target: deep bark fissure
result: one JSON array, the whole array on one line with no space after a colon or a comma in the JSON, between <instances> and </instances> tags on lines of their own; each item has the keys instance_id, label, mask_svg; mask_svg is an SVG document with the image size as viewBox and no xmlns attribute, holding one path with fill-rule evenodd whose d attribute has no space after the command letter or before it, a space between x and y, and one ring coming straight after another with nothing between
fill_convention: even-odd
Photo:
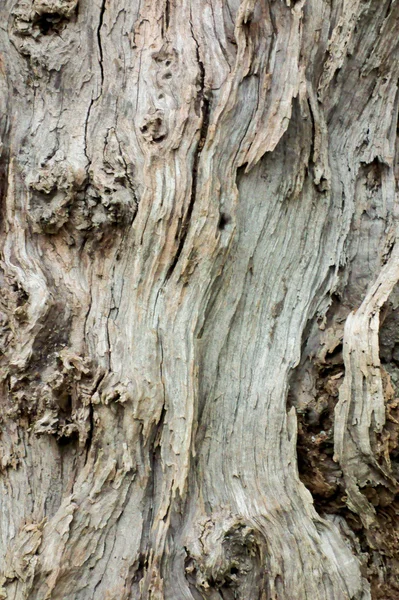
<instances>
[{"instance_id":1,"label":"deep bark fissure","mask_svg":"<svg viewBox=\"0 0 399 600\"><path fill-rule=\"evenodd\" d=\"M189 202L186 214L180 226L180 237L177 249L166 276L165 281L170 279L182 253L190 224L193 211L196 199L198 182L198 170L200 167L200 160L202 151L205 144L209 125L209 121L211 109L211 100L206 95L212 93L205 90L205 69L200 57L198 44L193 34L191 25L192 36L196 45L196 55L199 72L199 89L196 100L201 116L201 124L198 143L194 156L191 174L191 189Z\"/></svg>"},{"instance_id":2,"label":"deep bark fissure","mask_svg":"<svg viewBox=\"0 0 399 600\"><path fill-rule=\"evenodd\" d=\"M104 80L103 56L102 42L101 35L101 30L103 26L105 10L106 10L106 0L102 0L100 10L99 20L99 24L96 33L98 46L99 58L99 62L101 77L101 81L100 96L103 88Z\"/></svg>"},{"instance_id":3,"label":"deep bark fissure","mask_svg":"<svg viewBox=\"0 0 399 600\"><path fill-rule=\"evenodd\" d=\"M169 28L170 16L170 0L165 0L165 31L167 32Z\"/></svg>"}]
</instances>

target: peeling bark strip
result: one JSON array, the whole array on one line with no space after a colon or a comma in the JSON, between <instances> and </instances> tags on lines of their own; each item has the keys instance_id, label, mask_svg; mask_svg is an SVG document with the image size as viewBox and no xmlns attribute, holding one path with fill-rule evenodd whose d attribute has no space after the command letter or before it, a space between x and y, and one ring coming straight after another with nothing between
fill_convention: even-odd
<instances>
[{"instance_id":1,"label":"peeling bark strip","mask_svg":"<svg viewBox=\"0 0 399 600\"><path fill-rule=\"evenodd\" d=\"M142 0L3 0L0 9L0 64L1 276L0 598L39 600L199 600L322 600L398 598L399 362L399 322L397 210L399 164L397 146L399 55L399 3L386 0Z\"/></svg>"}]
</instances>

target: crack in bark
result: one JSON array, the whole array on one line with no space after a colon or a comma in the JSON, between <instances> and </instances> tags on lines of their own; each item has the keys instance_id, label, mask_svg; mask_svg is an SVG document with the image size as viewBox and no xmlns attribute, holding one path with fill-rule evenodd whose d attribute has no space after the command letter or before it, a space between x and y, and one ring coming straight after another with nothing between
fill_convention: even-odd
<instances>
[{"instance_id":1,"label":"crack in bark","mask_svg":"<svg viewBox=\"0 0 399 600\"><path fill-rule=\"evenodd\" d=\"M97 37L99 53L99 63L101 75L101 87L100 96L101 94L104 81L103 58L103 53L101 35L101 29L103 25L104 14L106 9L106 0L102 0L100 12L99 25L97 29Z\"/></svg>"},{"instance_id":2,"label":"crack in bark","mask_svg":"<svg viewBox=\"0 0 399 600\"><path fill-rule=\"evenodd\" d=\"M197 149L193 160L192 173L191 194L186 216L182 225L179 244L174 258L170 266L166 276L165 281L170 279L182 253L189 227L197 195L198 179L198 171L201 154L206 141L209 125L209 121L211 106L210 100L205 89L205 68L200 56L198 43L194 36L191 25L192 36L196 45L196 53L199 70L199 90L196 100L196 105L201 111L201 123L200 134Z\"/></svg>"},{"instance_id":3,"label":"crack in bark","mask_svg":"<svg viewBox=\"0 0 399 600\"><path fill-rule=\"evenodd\" d=\"M89 453L92 446L94 435L94 412L92 400L93 397L96 393L105 377L106 373L101 373L91 393L90 398L90 402L88 407L89 411L88 419L89 423L89 429L87 433L86 446L86 451L84 463L84 467L87 464Z\"/></svg>"},{"instance_id":4,"label":"crack in bark","mask_svg":"<svg viewBox=\"0 0 399 600\"><path fill-rule=\"evenodd\" d=\"M100 81L100 90L96 98L92 98L89 105L86 116L84 128L84 153L88 162L88 167L92 163L88 156L87 149L87 140L88 126L93 105L101 96L103 91L104 78L103 59L103 53L101 37L101 29L103 25L104 14L106 9L106 0L102 0L100 9L99 24L96 32L99 55Z\"/></svg>"},{"instance_id":5,"label":"crack in bark","mask_svg":"<svg viewBox=\"0 0 399 600\"><path fill-rule=\"evenodd\" d=\"M89 105L86 115L84 127L84 153L88 163L87 167L87 171L88 170L91 164L91 160L88 155L87 148L88 123L89 123L90 116L93 104L94 104L95 100L96 99L92 98Z\"/></svg>"},{"instance_id":6,"label":"crack in bark","mask_svg":"<svg viewBox=\"0 0 399 600\"><path fill-rule=\"evenodd\" d=\"M165 28L166 32L169 28L170 20L170 0L166 0L165 3Z\"/></svg>"}]
</instances>

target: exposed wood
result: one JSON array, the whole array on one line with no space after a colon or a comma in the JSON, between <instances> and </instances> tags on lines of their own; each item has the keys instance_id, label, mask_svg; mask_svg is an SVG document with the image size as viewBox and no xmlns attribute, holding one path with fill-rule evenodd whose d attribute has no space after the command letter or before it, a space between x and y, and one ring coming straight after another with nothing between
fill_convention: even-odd
<instances>
[{"instance_id":1,"label":"exposed wood","mask_svg":"<svg viewBox=\"0 0 399 600\"><path fill-rule=\"evenodd\" d=\"M1 263L0 334L1 424L0 447L0 598L39 600L273 600L398 599L399 561L399 336L398 155L399 3L394 0L3 0L0 7Z\"/></svg>"}]
</instances>

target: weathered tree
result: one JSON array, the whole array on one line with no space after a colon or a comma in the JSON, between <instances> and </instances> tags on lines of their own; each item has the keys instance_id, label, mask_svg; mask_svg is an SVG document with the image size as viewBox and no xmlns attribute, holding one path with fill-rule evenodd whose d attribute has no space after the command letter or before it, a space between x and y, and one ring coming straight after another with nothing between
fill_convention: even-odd
<instances>
[{"instance_id":1,"label":"weathered tree","mask_svg":"<svg viewBox=\"0 0 399 600\"><path fill-rule=\"evenodd\" d=\"M0 5L1 271L0 598L40 600L223 600L270 600L399 598L398 572L399 382L399 249L397 239L399 3L392 0L5 0Z\"/></svg>"}]
</instances>

